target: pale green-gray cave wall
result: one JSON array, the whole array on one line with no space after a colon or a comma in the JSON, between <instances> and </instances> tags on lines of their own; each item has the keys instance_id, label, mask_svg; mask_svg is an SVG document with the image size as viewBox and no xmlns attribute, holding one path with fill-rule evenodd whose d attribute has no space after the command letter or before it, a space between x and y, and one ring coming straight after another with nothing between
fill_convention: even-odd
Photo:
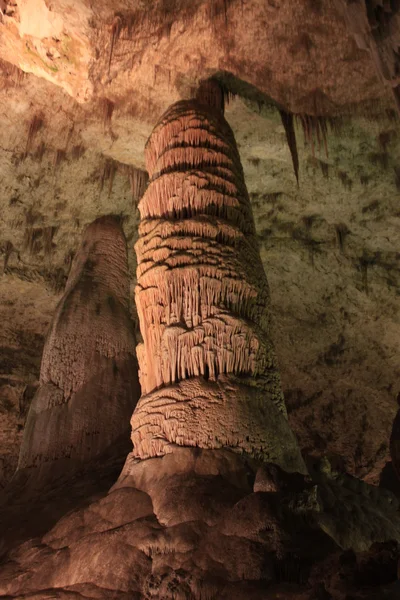
<instances>
[{"instance_id":1,"label":"pale green-gray cave wall","mask_svg":"<svg viewBox=\"0 0 400 600\"><path fill-rule=\"evenodd\" d=\"M358 107L327 128L327 154L322 139L320 149L316 135L314 153L299 122L295 122L300 170L297 186L286 136L279 112L262 94L252 98L245 89L244 98L236 95L226 105L226 117L235 132L254 213L261 254L271 289L274 339L290 421L304 453L316 456L327 454L350 472L376 483L389 455L388 446L399 387L398 359L400 355L398 230L399 224L399 124L388 101ZM160 111L139 120L116 108L109 119L78 105L62 90L31 75L0 90L0 101L9 108L0 131L0 172L2 177L0 311L1 322L0 397L1 480L8 480L16 463L22 428L28 405L37 384L43 341L84 227L97 217L111 212L122 216L128 247L132 291L135 283L135 258L133 248L137 235L137 201L145 183L143 147ZM37 114L45 116L28 143L28 136Z\"/></svg>"}]
</instances>

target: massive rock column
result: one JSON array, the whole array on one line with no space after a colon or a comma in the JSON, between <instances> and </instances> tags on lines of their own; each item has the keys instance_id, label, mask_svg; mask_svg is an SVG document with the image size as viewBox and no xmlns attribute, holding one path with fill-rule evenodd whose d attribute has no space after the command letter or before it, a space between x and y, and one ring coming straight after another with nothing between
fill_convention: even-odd
<instances>
[{"instance_id":1,"label":"massive rock column","mask_svg":"<svg viewBox=\"0 0 400 600\"><path fill-rule=\"evenodd\" d=\"M134 333L129 311L129 287L126 242L119 220L111 215L98 219L88 226L71 268L64 295L59 303L45 343L40 374L40 386L29 410L17 469L50 465L62 459L65 469L84 463L98 456L125 435L129 444L129 421L139 395Z\"/></svg>"},{"instance_id":2,"label":"massive rock column","mask_svg":"<svg viewBox=\"0 0 400 600\"><path fill-rule=\"evenodd\" d=\"M137 348L142 396L132 418L133 455L139 458L149 458L171 452L175 446L197 446L201 448L228 448L278 464L288 470L303 470L304 466L296 442L288 424L275 356L270 337L268 285L259 254L253 218L240 160L233 134L221 111L195 100L178 102L168 110L153 131L146 148L146 160L151 182L139 205L141 220L136 250L138 259L136 301L143 341Z\"/></svg>"}]
</instances>

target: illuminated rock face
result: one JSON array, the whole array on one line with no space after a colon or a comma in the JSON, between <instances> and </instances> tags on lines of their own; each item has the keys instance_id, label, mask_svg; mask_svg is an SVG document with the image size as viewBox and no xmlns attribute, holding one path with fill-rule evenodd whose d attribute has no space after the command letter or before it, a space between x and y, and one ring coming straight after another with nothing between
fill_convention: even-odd
<instances>
[{"instance_id":1,"label":"illuminated rock face","mask_svg":"<svg viewBox=\"0 0 400 600\"><path fill-rule=\"evenodd\" d=\"M68 464L85 462L99 455L124 434L128 436L129 420L139 395L135 354L135 339L129 312L129 286L125 237L117 219L110 215L96 220L86 229L81 246L74 259L64 294L58 306L46 340L42 360L39 390L34 398L28 415L18 468L33 467L61 459L68 459Z\"/></svg>"},{"instance_id":2,"label":"illuminated rock face","mask_svg":"<svg viewBox=\"0 0 400 600\"><path fill-rule=\"evenodd\" d=\"M182 101L172 106L157 125L147 145L146 158L150 184L139 205L141 221L136 249L138 259L136 301L143 341L138 347L139 375L143 394L132 419L134 454L142 459L171 452L174 445L208 448L228 447L280 464L290 470L303 469L303 464L293 435L288 426L277 366L269 335L268 286L258 250L253 218L239 156L232 131L220 112L195 101Z\"/></svg>"}]
</instances>

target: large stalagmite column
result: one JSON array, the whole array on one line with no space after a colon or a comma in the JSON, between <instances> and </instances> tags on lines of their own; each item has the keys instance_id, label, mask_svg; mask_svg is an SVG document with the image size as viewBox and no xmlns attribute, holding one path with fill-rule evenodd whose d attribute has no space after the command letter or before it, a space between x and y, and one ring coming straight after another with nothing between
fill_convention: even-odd
<instances>
[{"instance_id":1,"label":"large stalagmite column","mask_svg":"<svg viewBox=\"0 0 400 600\"><path fill-rule=\"evenodd\" d=\"M139 458L158 456L172 451L175 446L197 446L203 448L228 447L281 465L288 470L302 470L304 466L294 437L289 427L274 352L270 338L268 285L259 254L253 218L240 160L232 131L220 111L197 101L181 101L170 108L153 131L146 148L146 160L151 182L139 205L141 220L136 250L138 259L136 301L143 341L137 348L142 396L132 418L133 455Z\"/></svg>"},{"instance_id":2,"label":"large stalagmite column","mask_svg":"<svg viewBox=\"0 0 400 600\"><path fill-rule=\"evenodd\" d=\"M66 467L84 463L98 456L124 435L129 441L129 421L139 395L134 333L129 311L129 286L126 241L118 219L108 216L98 219L88 226L73 262L64 295L59 303L45 343L40 374L40 387L32 402L26 424L18 468L42 466L63 459Z\"/></svg>"}]
</instances>

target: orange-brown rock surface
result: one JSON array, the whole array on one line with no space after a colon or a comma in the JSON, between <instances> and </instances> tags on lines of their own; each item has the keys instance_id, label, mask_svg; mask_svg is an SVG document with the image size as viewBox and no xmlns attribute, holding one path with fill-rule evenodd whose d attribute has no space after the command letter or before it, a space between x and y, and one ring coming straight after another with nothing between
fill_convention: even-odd
<instances>
[{"instance_id":1,"label":"orange-brown rock surface","mask_svg":"<svg viewBox=\"0 0 400 600\"><path fill-rule=\"evenodd\" d=\"M143 342L137 347L142 395L132 419L133 456L145 458L171 452L174 446L197 446L203 448L229 447L282 465L291 470L304 470L299 450L288 424L275 356L270 337L268 287L258 249L253 216L233 133L220 111L197 101L181 101L170 108L153 131L146 148L146 159L150 183L139 205L141 220L136 248L138 262L137 273L136 302Z\"/></svg>"}]
</instances>

